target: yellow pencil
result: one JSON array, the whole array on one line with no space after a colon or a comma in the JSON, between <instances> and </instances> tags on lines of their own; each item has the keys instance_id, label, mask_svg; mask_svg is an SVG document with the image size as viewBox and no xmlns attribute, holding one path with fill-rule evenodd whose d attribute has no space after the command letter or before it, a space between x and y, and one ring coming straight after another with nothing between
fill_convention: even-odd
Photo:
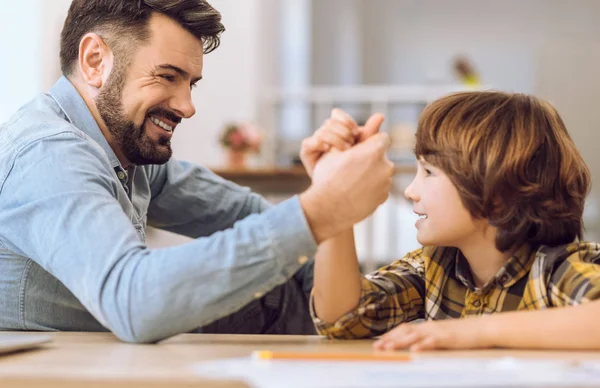
<instances>
[{"instance_id":1,"label":"yellow pencil","mask_svg":"<svg viewBox=\"0 0 600 388\"><path fill-rule=\"evenodd\" d=\"M282 352L261 350L259 351L254 351L252 355L252 359L265 360L308 360L331 361L410 361L411 359L410 355L405 353L328 353Z\"/></svg>"}]
</instances>

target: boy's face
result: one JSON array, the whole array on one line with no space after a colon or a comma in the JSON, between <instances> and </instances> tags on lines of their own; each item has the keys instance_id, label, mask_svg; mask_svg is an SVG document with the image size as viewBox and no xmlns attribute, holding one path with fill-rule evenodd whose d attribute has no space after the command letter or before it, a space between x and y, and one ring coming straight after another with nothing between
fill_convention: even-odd
<instances>
[{"instance_id":1,"label":"boy's face","mask_svg":"<svg viewBox=\"0 0 600 388\"><path fill-rule=\"evenodd\" d=\"M421 217L416 223L418 242L424 246L445 246L458 247L465 246L478 235L480 235L482 228L481 223L474 220L463 204L456 188L445 173L438 168L426 162L423 158L419 158L417 173L410 185L405 189L405 197L413 202L413 210Z\"/></svg>"}]
</instances>

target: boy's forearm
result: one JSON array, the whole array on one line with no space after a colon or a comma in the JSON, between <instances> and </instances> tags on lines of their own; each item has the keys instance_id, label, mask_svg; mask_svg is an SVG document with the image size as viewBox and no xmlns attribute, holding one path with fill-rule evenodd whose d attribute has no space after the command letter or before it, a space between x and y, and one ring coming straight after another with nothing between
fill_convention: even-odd
<instances>
[{"instance_id":1,"label":"boy's forearm","mask_svg":"<svg viewBox=\"0 0 600 388\"><path fill-rule=\"evenodd\" d=\"M316 256L314 274L314 287L313 291L315 312L320 319L326 322L334 322L347 313L355 309L359 303L361 291L361 276L355 247L353 230L350 229L323 243L319 246Z\"/></svg>"},{"instance_id":2,"label":"boy's forearm","mask_svg":"<svg viewBox=\"0 0 600 388\"><path fill-rule=\"evenodd\" d=\"M593 301L579 306L552 308L543 310L511 312L487 316L482 319L483 341L489 346L494 347L544 349L600 349L600 331L598 327L597 319L600 315L600 301Z\"/></svg>"}]
</instances>

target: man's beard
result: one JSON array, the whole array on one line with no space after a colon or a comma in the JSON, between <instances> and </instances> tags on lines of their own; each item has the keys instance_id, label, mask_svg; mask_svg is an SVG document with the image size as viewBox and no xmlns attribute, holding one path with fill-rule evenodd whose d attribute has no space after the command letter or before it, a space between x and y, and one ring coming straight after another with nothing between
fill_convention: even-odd
<instances>
[{"instance_id":1,"label":"man's beard","mask_svg":"<svg viewBox=\"0 0 600 388\"><path fill-rule=\"evenodd\" d=\"M172 156L172 151L170 140L165 137L160 137L157 145L145 132L144 125L147 119L153 113L171 118L173 114L160 108L150 109L141 125L137 125L126 117L122 99L125 82L125 70L115 67L109 77L106 84L100 91L96 99L96 105L99 113L117 144L128 161L135 165L162 164L166 163ZM180 120L172 120L177 122Z\"/></svg>"}]
</instances>

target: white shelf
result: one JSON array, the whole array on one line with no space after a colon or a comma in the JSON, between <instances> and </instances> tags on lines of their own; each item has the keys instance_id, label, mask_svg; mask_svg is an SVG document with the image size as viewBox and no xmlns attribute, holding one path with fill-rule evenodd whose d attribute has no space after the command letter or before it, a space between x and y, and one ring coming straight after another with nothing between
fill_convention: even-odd
<instances>
[{"instance_id":1,"label":"white shelf","mask_svg":"<svg viewBox=\"0 0 600 388\"><path fill-rule=\"evenodd\" d=\"M400 103L413 104L426 104L444 95L454 92L477 89L455 84L447 85L400 85L396 86L374 85L342 86L313 86L309 88L283 90L279 89L272 89L265 92L264 97L267 102L277 103L290 102L305 102L329 104L336 103L375 103L396 104Z\"/></svg>"}]
</instances>

